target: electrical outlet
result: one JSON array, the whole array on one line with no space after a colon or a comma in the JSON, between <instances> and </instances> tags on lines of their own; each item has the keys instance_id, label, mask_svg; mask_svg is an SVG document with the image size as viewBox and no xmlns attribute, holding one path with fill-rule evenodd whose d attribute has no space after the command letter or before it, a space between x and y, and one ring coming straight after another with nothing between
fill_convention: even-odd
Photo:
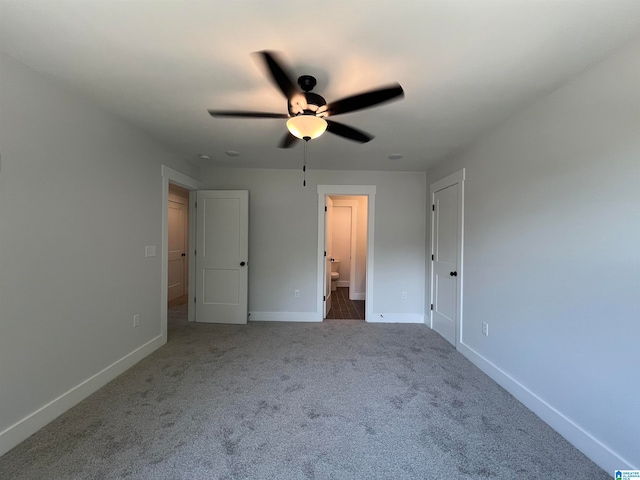
<instances>
[{"instance_id":1,"label":"electrical outlet","mask_svg":"<svg viewBox=\"0 0 640 480\"><path fill-rule=\"evenodd\" d=\"M139 326L140 322L139 314L135 314L133 317L133 327L135 328Z\"/></svg>"},{"instance_id":2,"label":"electrical outlet","mask_svg":"<svg viewBox=\"0 0 640 480\"><path fill-rule=\"evenodd\" d=\"M402 300L403 299L407 299L407 292L405 291L403 291L401 295Z\"/></svg>"},{"instance_id":3,"label":"electrical outlet","mask_svg":"<svg viewBox=\"0 0 640 480\"><path fill-rule=\"evenodd\" d=\"M300 290L296 290L298 289L294 290L294 296L295 298L299 298L300 296Z\"/></svg>"},{"instance_id":4,"label":"electrical outlet","mask_svg":"<svg viewBox=\"0 0 640 480\"><path fill-rule=\"evenodd\" d=\"M489 327L488 323L484 322L482 324L482 331L483 335L488 336L489 334Z\"/></svg>"}]
</instances>

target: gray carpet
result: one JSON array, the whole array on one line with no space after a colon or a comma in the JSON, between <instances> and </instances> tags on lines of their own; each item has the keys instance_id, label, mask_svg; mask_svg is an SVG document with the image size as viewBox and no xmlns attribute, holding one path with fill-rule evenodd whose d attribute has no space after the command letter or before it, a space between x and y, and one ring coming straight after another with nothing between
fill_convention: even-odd
<instances>
[{"instance_id":1,"label":"gray carpet","mask_svg":"<svg viewBox=\"0 0 640 480\"><path fill-rule=\"evenodd\" d=\"M605 473L425 326L371 324L349 321L326 321L322 324L254 323L244 326L188 324L176 316L169 324L169 343L1 458L0 479L321 479L609 479Z\"/></svg>"}]
</instances>

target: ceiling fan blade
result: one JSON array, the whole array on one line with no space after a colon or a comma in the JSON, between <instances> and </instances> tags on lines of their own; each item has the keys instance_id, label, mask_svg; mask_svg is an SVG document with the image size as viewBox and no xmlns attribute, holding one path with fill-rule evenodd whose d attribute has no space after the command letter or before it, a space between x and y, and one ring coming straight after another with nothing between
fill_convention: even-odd
<instances>
[{"instance_id":1,"label":"ceiling fan blade","mask_svg":"<svg viewBox=\"0 0 640 480\"><path fill-rule=\"evenodd\" d=\"M289 71L283 67L282 60L278 61L277 56L274 52L262 51L258 52L263 58L271 74L272 79L282 92L287 99L291 99L295 94L299 93L299 89L296 86Z\"/></svg>"},{"instance_id":2,"label":"ceiling fan blade","mask_svg":"<svg viewBox=\"0 0 640 480\"><path fill-rule=\"evenodd\" d=\"M226 117L249 118L289 118L288 114L273 113L265 112L244 111L222 110L208 110L209 114L213 117Z\"/></svg>"},{"instance_id":3,"label":"ceiling fan blade","mask_svg":"<svg viewBox=\"0 0 640 480\"><path fill-rule=\"evenodd\" d=\"M343 124L331 120L327 120L327 131L334 134L341 136L350 140L356 141L361 143L365 143L369 141L375 137L365 132Z\"/></svg>"},{"instance_id":4,"label":"ceiling fan blade","mask_svg":"<svg viewBox=\"0 0 640 480\"><path fill-rule=\"evenodd\" d=\"M287 132L282 138L278 146L280 148L290 148L294 146L297 142L299 139L293 135L289 132Z\"/></svg>"},{"instance_id":5,"label":"ceiling fan blade","mask_svg":"<svg viewBox=\"0 0 640 480\"><path fill-rule=\"evenodd\" d=\"M381 103L395 99L404 97L404 92L401 86L397 83L393 85L345 98L331 103L327 107L328 116L342 114L371 107Z\"/></svg>"}]
</instances>

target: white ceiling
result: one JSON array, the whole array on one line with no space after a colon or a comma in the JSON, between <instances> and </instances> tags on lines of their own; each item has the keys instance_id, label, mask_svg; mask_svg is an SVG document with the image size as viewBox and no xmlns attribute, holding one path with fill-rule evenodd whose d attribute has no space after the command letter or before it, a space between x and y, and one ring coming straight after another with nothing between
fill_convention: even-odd
<instances>
[{"instance_id":1,"label":"white ceiling","mask_svg":"<svg viewBox=\"0 0 640 480\"><path fill-rule=\"evenodd\" d=\"M330 101L398 81L406 92L403 100L336 117L338 121L369 132L377 137L363 145L328 134L309 142L309 169L424 170L507 119L510 115L558 87L640 35L640 0L366 0L362 1L206 0L0 0L0 49L146 131L195 163L203 164L199 152L212 156L208 163L229 166L269 168L299 168L302 160L302 142L287 151L276 147L287 128L281 119L211 119L206 109L243 109L286 113L286 101L269 80L251 52L266 50L280 51L296 76L309 73L319 79L315 91ZM237 158L224 155L228 149L241 152ZM402 153L401 160L389 160L389 154Z\"/></svg>"}]
</instances>

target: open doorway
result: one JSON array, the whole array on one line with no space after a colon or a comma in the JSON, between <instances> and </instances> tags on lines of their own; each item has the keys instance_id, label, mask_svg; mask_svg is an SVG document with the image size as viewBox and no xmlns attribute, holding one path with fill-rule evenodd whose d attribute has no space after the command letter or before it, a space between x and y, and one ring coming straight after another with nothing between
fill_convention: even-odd
<instances>
[{"instance_id":1,"label":"open doorway","mask_svg":"<svg viewBox=\"0 0 640 480\"><path fill-rule=\"evenodd\" d=\"M193 203L196 191L186 186L170 181L168 185L166 204L166 229L165 244L163 248L163 275L166 270L166 283L162 281L166 288L166 319L167 333L174 328L178 328L193 320L194 312L193 304L187 300L192 297L195 285L193 281L194 265L194 233L195 227Z\"/></svg>"},{"instance_id":2,"label":"open doorway","mask_svg":"<svg viewBox=\"0 0 640 480\"><path fill-rule=\"evenodd\" d=\"M169 188L168 221L168 274L167 299L169 308L187 304L188 290L189 224L189 190L170 183Z\"/></svg>"},{"instance_id":3,"label":"open doorway","mask_svg":"<svg viewBox=\"0 0 640 480\"><path fill-rule=\"evenodd\" d=\"M168 270L167 293L168 325L174 325L188 322L188 313L189 261L190 256L189 241L189 190L174 184L170 182L169 187L168 210L168 251L167 266Z\"/></svg>"},{"instance_id":4,"label":"open doorway","mask_svg":"<svg viewBox=\"0 0 640 480\"><path fill-rule=\"evenodd\" d=\"M331 212L327 212L327 228L325 235L331 235L325 244L329 259L330 281L327 293L330 297L326 319L336 319L365 320L366 279L367 223L367 216L368 196L359 196L329 195Z\"/></svg>"},{"instance_id":5,"label":"open doorway","mask_svg":"<svg viewBox=\"0 0 640 480\"><path fill-rule=\"evenodd\" d=\"M161 332L164 342L167 342L168 328L169 298L170 297L169 286L175 283L175 278L170 283L169 276L169 252L170 190L175 192L175 187L181 188L188 196L188 200L185 220L187 232L186 251L179 253L180 258L185 252L184 261L187 279L183 281L187 294L186 299L193 298L195 290L193 255L189 254L194 251L195 229L194 212L195 192L200 186L200 182L169 167L162 165L161 169L162 181L162 241L160 309ZM193 302L187 302L179 306L186 311L187 321L193 321L194 317ZM184 293L179 296L184 297Z\"/></svg>"},{"instance_id":6,"label":"open doorway","mask_svg":"<svg viewBox=\"0 0 640 480\"><path fill-rule=\"evenodd\" d=\"M321 319L342 319L367 320L371 314L371 287L373 283L373 243L375 200L375 186L335 186L319 185L318 260L318 312Z\"/></svg>"}]
</instances>

